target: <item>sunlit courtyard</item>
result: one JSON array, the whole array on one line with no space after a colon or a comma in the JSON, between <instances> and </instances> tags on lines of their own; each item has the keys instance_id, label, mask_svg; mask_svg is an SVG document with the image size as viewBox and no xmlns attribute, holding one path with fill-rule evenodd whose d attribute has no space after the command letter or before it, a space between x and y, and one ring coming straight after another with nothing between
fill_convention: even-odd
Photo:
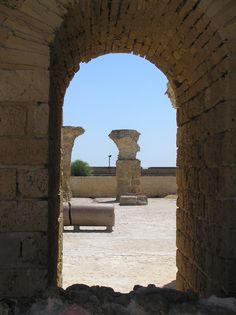
<instances>
[{"instance_id":1,"label":"sunlit courtyard","mask_svg":"<svg viewBox=\"0 0 236 315\"><path fill-rule=\"evenodd\" d=\"M176 232L176 200L174 196L170 196L166 198L149 198L147 206L121 206L117 203L115 203L115 225L112 233L106 232L104 228L81 227L81 231L77 232L72 232L69 227L64 233L63 274L64 281L63 286L65 288L74 283L83 283L89 285L98 285L109 286L120 292L128 292L132 290L133 286L137 284L142 285L153 283L158 286L162 286L167 285L174 288L174 282L176 275L176 246L175 242ZM102 198L95 199L83 198L72 199L72 204L90 204L115 202L114 199Z\"/></svg>"}]
</instances>

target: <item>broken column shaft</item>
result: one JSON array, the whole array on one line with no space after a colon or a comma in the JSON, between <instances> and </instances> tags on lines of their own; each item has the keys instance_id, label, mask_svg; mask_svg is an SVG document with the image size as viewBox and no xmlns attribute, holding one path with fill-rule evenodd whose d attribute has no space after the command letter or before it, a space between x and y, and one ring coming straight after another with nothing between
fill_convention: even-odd
<instances>
[{"instance_id":1,"label":"broken column shaft","mask_svg":"<svg viewBox=\"0 0 236 315\"><path fill-rule=\"evenodd\" d=\"M116 166L117 192L117 200L119 200L120 196L126 194L140 194L140 181L141 173L140 160L136 159L136 155L140 148L137 143L140 133L135 130L123 129L118 130L113 130L108 136L114 141L117 146L119 150L118 161L117 159Z\"/></svg>"},{"instance_id":2,"label":"broken column shaft","mask_svg":"<svg viewBox=\"0 0 236 315\"><path fill-rule=\"evenodd\" d=\"M71 198L72 194L70 186L71 166L71 156L72 150L74 143L75 138L83 134L85 131L84 129L80 127L64 126L62 128L62 162L63 172L62 179L63 199L68 202Z\"/></svg>"}]
</instances>

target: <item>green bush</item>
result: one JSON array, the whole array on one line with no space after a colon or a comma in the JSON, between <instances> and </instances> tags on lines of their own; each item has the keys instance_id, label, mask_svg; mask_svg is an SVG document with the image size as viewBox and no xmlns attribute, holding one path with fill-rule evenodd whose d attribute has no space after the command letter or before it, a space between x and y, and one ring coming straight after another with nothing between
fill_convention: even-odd
<instances>
[{"instance_id":1,"label":"green bush","mask_svg":"<svg viewBox=\"0 0 236 315\"><path fill-rule=\"evenodd\" d=\"M89 165L89 164L81 160L76 160L71 163L71 175L74 176L88 176L92 175L92 169Z\"/></svg>"}]
</instances>

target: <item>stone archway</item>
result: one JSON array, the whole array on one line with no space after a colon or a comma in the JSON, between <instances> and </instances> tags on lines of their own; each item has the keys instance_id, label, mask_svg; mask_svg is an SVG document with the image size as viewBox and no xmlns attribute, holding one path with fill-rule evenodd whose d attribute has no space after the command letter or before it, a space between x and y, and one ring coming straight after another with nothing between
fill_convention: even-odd
<instances>
[{"instance_id":1,"label":"stone archway","mask_svg":"<svg viewBox=\"0 0 236 315\"><path fill-rule=\"evenodd\" d=\"M1 131L0 175L2 228L1 242L9 241L10 251L1 253L9 257L0 264L1 276L0 293L10 296L21 295L23 282L28 295L38 289L43 289L48 284L61 284L61 246L62 224L60 208L60 128L62 124L62 107L65 91L80 62L87 62L92 58L111 52L130 52L148 59L166 74L174 91L177 110L178 132L177 138L178 152L178 164L177 256L177 288L182 289L191 288L205 296L214 293L221 295L236 295L236 284L234 275L236 254L235 250L236 220L234 211L236 191L235 118L235 43L234 20L236 9L236 1L184 0L172 1L123 0L75 1L64 0L44 1L10 0L1 5L1 47L0 51L1 81L0 89ZM40 219L41 225L35 223ZM13 248L19 255L15 256ZM17 291L17 283L21 289Z\"/></svg>"}]
</instances>

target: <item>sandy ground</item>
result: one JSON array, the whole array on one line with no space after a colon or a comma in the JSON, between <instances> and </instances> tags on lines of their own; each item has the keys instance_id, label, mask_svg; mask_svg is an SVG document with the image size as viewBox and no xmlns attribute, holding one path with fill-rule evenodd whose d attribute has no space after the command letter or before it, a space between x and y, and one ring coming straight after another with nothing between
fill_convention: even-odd
<instances>
[{"instance_id":1,"label":"sandy ground","mask_svg":"<svg viewBox=\"0 0 236 315\"><path fill-rule=\"evenodd\" d=\"M84 283L88 285L101 285L113 287L116 291L125 292L129 292L135 284L146 285L150 283L160 286L171 284L172 286L176 276L176 268L175 264L176 250L175 240L176 228L175 222L176 202L175 198L149 198L148 206L120 206L115 202L115 227L112 233L103 232L100 228L90 228L80 232L76 232L68 231L64 232L63 276L64 280L63 287L65 288L74 283ZM107 202L114 201L114 199L99 198L95 200L84 198L76 198L71 202L82 204Z\"/></svg>"}]
</instances>

